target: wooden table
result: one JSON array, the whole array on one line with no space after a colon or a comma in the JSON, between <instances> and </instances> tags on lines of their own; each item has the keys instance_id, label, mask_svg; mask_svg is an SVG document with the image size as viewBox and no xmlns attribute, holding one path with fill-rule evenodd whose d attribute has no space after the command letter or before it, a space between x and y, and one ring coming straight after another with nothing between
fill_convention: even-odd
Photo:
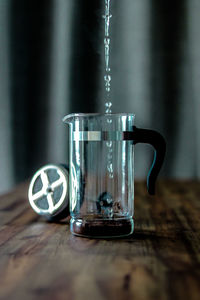
<instances>
[{"instance_id":1,"label":"wooden table","mask_svg":"<svg viewBox=\"0 0 200 300\"><path fill-rule=\"evenodd\" d=\"M188 182L162 181L157 184L157 196L153 197L147 195L144 182L136 182L135 187L135 232L130 238L111 240L99 240L75 237L69 233L69 225L65 222L58 224L48 223L34 213L28 205L27 196L27 184L22 185L10 193L0 197L0 299L19 299L24 300L39 299L86 299L90 300L107 299L129 299L140 300L179 299L183 300L200 299L200 182Z\"/></svg>"}]
</instances>

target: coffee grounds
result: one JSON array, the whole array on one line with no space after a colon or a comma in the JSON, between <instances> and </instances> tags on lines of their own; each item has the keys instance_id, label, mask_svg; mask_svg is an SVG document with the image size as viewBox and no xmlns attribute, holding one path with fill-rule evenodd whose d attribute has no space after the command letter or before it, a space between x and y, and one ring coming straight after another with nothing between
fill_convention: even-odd
<instances>
[{"instance_id":1,"label":"coffee grounds","mask_svg":"<svg viewBox=\"0 0 200 300\"><path fill-rule=\"evenodd\" d=\"M92 220L75 219L71 219L70 228L72 233L76 235L88 237L101 238L117 237L130 235L133 231L133 225L134 223L132 218L127 218L129 219L111 220L94 219Z\"/></svg>"}]
</instances>

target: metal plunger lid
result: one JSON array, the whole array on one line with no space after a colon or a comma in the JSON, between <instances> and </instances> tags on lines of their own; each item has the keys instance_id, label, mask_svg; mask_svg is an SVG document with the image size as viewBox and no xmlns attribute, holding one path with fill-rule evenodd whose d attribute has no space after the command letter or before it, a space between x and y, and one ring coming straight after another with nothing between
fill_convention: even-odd
<instances>
[{"instance_id":1,"label":"metal plunger lid","mask_svg":"<svg viewBox=\"0 0 200 300\"><path fill-rule=\"evenodd\" d=\"M65 218L69 213L69 175L68 168L62 165L48 164L39 169L34 175L30 183L28 194L30 204L33 209L37 214L45 216L47 219L52 220Z\"/></svg>"}]
</instances>

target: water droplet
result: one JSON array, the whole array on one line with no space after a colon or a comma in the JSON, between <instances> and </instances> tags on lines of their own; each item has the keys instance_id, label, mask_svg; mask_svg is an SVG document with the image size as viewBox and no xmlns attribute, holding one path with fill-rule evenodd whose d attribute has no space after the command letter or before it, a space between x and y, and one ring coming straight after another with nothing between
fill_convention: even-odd
<instances>
[{"instance_id":1,"label":"water droplet","mask_svg":"<svg viewBox=\"0 0 200 300\"><path fill-rule=\"evenodd\" d=\"M109 108L106 109L106 114L111 114L112 112L113 111Z\"/></svg>"},{"instance_id":2,"label":"water droplet","mask_svg":"<svg viewBox=\"0 0 200 300\"><path fill-rule=\"evenodd\" d=\"M109 14L109 12L108 10L105 15L103 15L104 20L105 18L105 36L109 36L109 32L110 18L113 16Z\"/></svg>"},{"instance_id":3,"label":"water droplet","mask_svg":"<svg viewBox=\"0 0 200 300\"><path fill-rule=\"evenodd\" d=\"M110 38L106 37L104 40L104 42L105 46L109 46L110 42Z\"/></svg>"},{"instance_id":4,"label":"water droplet","mask_svg":"<svg viewBox=\"0 0 200 300\"><path fill-rule=\"evenodd\" d=\"M109 165L108 163L107 170L111 173L113 173L113 166L111 162Z\"/></svg>"},{"instance_id":5,"label":"water droplet","mask_svg":"<svg viewBox=\"0 0 200 300\"><path fill-rule=\"evenodd\" d=\"M106 101L105 106L110 108L111 106L112 108L112 103L111 102L107 102Z\"/></svg>"},{"instance_id":6,"label":"water droplet","mask_svg":"<svg viewBox=\"0 0 200 300\"><path fill-rule=\"evenodd\" d=\"M106 141L106 146L108 147L112 147L112 141L108 141L107 143Z\"/></svg>"},{"instance_id":7,"label":"water droplet","mask_svg":"<svg viewBox=\"0 0 200 300\"><path fill-rule=\"evenodd\" d=\"M110 0L105 0L105 14L108 15L109 15L110 5Z\"/></svg>"},{"instance_id":8,"label":"water droplet","mask_svg":"<svg viewBox=\"0 0 200 300\"><path fill-rule=\"evenodd\" d=\"M111 69L108 67L109 63L109 55L107 55L105 54L106 68L106 70Z\"/></svg>"},{"instance_id":9,"label":"water droplet","mask_svg":"<svg viewBox=\"0 0 200 300\"><path fill-rule=\"evenodd\" d=\"M110 82L111 80L111 76L110 75L106 75L105 74L104 79L106 82Z\"/></svg>"}]
</instances>

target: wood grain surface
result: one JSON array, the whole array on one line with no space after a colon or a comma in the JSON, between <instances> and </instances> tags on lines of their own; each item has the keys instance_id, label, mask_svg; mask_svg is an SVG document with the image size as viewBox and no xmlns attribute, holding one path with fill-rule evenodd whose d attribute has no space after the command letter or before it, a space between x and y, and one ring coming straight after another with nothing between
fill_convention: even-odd
<instances>
[{"instance_id":1,"label":"wood grain surface","mask_svg":"<svg viewBox=\"0 0 200 300\"><path fill-rule=\"evenodd\" d=\"M32 211L28 204L27 195L27 184L22 185L10 193L0 197L0 299L19 299L24 300L39 299L86 299L90 300L109 299L157 300L178 299L200 300L200 182L160 181L157 186L157 194L154 198L147 195L144 181L135 183L135 232L131 237L122 239L104 240L91 239L76 237L70 234L67 222L56 224L47 222Z\"/></svg>"}]
</instances>

